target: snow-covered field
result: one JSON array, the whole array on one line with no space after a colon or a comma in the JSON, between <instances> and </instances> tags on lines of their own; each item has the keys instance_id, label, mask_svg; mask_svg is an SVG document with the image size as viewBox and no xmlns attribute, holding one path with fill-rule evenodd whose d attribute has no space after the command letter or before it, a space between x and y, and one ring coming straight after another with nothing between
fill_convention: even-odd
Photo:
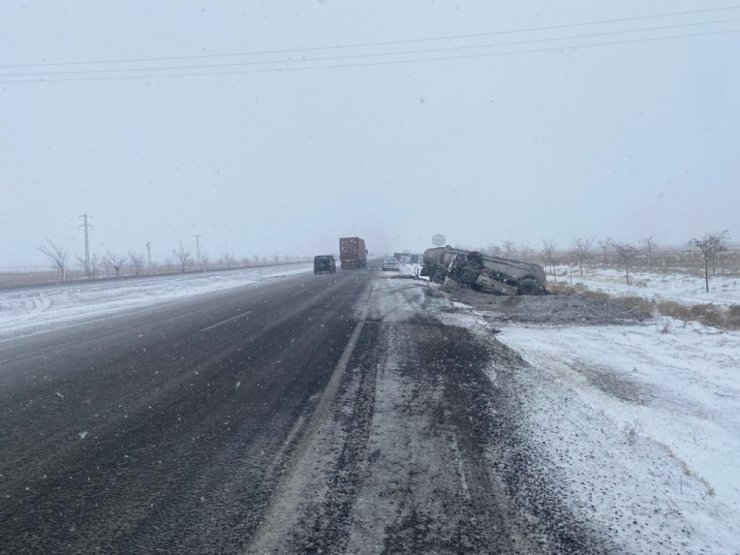
<instances>
[{"instance_id":1,"label":"snow-covered field","mask_svg":"<svg viewBox=\"0 0 740 555\"><path fill-rule=\"evenodd\" d=\"M79 320L110 315L122 311L140 308L162 302L245 285L285 276L309 272L313 270L312 264L266 267L244 270L112 281L68 284L0 291L0 339L28 334L56 325Z\"/></svg>"},{"instance_id":2,"label":"snow-covered field","mask_svg":"<svg viewBox=\"0 0 740 555\"><path fill-rule=\"evenodd\" d=\"M547 469L562 487L567 503L577 515L607 534L624 553L740 554L740 336L740 332L719 330L695 323L659 317L644 324L596 326L572 325L551 326L494 322L498 340L518 352L527 364L517 375L517 396L523 401L527 434L540 448ZM455 313L442 318L490 337L490 318L460 303L451 303ZM490 369L491 380L497 380L495 363Z\"/></svg>"},{"instance_id":3,"label":"snow-covered field","mask_svg":"<svg viewBox=\"0 0 740 555\"><path fill-rule=\"evenodd\" d=\"M542 438L547 453L563 475L574 505L585 516L601 522L635 552L667 552L696 553L738 553L740 542L740 333L722 332L693 323L685 325L673 319L664 334L665 321L639 326L547 327L504 326L498 339L518 351L534 370L522 377L528 396L531 433Z\"/></svg>"},{"instance_id":4,"label":"snow-covered field","mask_svg":"<svg viewBox=\"0 0 740 555\"><path fill-rule=\"evenodd\" d=\"M572 278L573 284L582 284L591 290L603 292L615 296L638 296L648 300L665 301L672 301L687 305L714 303L721 306L740 305L740 277L718 275L710 278L710 293L706 292L704 278L685 274L671 273L631 272L630 277L631 284L627 285L623 271L603 268L584 269L583 279L575 270ZM570 283L570 276L558 277L561 282Z\"/></svg>"}]
</instances>

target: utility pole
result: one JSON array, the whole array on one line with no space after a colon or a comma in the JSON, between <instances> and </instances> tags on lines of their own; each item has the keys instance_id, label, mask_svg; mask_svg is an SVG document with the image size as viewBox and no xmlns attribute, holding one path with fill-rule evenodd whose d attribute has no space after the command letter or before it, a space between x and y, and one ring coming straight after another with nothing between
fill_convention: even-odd
<instances>
[{"instance_id":1,"label":"utility pole","mask_svg":"<svg viewBox=\"0 0 740 555\"><path fill-rule=\"evenodd\" d=\"M149 242L146 243L147 255L147 264L148 268L151 268L151 243Z\"/></svg>"},{"instance_id":2,"label":"utility pole","mask_svg":"<svg viewBox=\"0 0 740 555\"><path fill-rule=\"evenodd\" d=\"M201 259L200 248L199 243L200 235L195 235L196 249L196 265L200 266Z\"/></svg>"},{"instance_id":3,"label":"utility pole","mask_svg":"<svg viewBox=\"0 0 740 555\"><path fill-rule=\"evenodd\" d=\"M83 219L83 223L80 227L84 227L84 245L85 267L86 276L89 278L92 277L91 272L90 264L89 241L89 227L91 227L88 221L88 214L84 214L79 217Z\"/></svg>"}]
</instances>

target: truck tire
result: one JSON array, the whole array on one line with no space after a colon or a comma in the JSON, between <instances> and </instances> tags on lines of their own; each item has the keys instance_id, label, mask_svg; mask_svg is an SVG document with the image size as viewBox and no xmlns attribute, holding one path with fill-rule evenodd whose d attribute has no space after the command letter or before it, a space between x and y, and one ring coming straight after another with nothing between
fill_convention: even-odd
<instances>
[{"instance_id":1,"label":"truck tire","mask_svg":"<svg viewBox=\"0 0 740 555\"><path fill-rule=\"evenodd\" d=\"M544 294L544 288L538 283L536 279L532 278L524 278L518 283L517 294L520 295L539 295Z\"/></svg>"},{"instance_id":2,"label":"truck tire","mask_svg":"<svg viewBox=\"0 0 740 555\"><path fill-rule=\"evenodd\" d=\"M472 285L476 281L478 277L478 273L473 267L469 266L465 266L458 271L457 274L458 281L467 285Z\"/></svg>"},{"instance_id":3,"label":"truck tire","mask_svg":"<svg viewBox=\"0 0 740 555\"><path fill-rule=\"evenodd\" d=\"M474 267L482 268L484 266L484 262L483 255L479 252L475 251L471 251L471 252L467 254L467 259L468 263Z\"/></svg>"}]
</instances>

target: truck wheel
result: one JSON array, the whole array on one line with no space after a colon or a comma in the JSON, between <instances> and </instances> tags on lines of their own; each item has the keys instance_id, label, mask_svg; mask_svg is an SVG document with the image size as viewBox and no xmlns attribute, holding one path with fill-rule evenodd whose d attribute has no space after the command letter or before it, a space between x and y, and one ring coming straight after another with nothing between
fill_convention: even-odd
<instances>
[{"instance_id":1,"label":"truck wheel","mask_svg":"<svg viewBox=\"0 0 740 555\"><path fill-rule=\"evenodd\" d=\"M472 285L478 277L478 272L473 268L469 266L466 266L459 270L457 277L460 282L468 285Z\"/></svg>"},{"instance_id":2,"label":"truck wheel","mask_svg":"<svg viewBox=\"0 0 740 555\"><path fill-rule=\"evenodd\" d=\"M484 266L484 262L483 255L479 252L473 251L467 254L467 260L470 265L481 268Z\"/></svg>"},{"instance_id":3,"label":"truck wheel","mask_svg":"<svg viewBox=\"0 0 740 555\"><path fill-rule=\"evenodd\" d=\"M543 294L544 291L540 284L534 279L530 278L524 278L519 282L518 287L517 293L520 295L538 295Z\"/></svg>"}]
</instances>

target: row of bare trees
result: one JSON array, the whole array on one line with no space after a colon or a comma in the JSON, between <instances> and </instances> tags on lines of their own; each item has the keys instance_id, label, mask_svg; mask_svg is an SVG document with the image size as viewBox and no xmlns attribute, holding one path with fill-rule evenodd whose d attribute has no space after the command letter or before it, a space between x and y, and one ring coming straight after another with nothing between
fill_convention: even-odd
<instances>
[{"instance_id":1,"label":"row of bare trees","mask_svg":"<svg viewBox=\"0 0 740 555\"><path fill-rule=\"evenodd\" d=\"M198 270L206 271L211 268L226 269L263 265L306 261L306 257L282 255L275 253L270 257L261 255L245 256L239 260L229 253L217 260L212 261L206 252L202 250L198 261L189 249L180 244L178 248L171 251L173 257L164 262L165 271L176 271L183 273ZM133 251L124 254L107 251L105 255L91 254L88 259L77 255L75 259L87 278L92 279L103 276L110 277L120 277L126 269L134 275L140 275L147 270L154 273L157 265L153 263L150 268L143 254ZM70 257L66 248L51 240L42 243L36 249L45 256L62 281L66 281L70 268Z\"/></svg>"},{"instance_id":2,"label":"row of bare trees","mask_svg":"<svg viewBox=\"0 0 740 555\"><path fill-rule=\"evenodd\" d=\"M654 237L650 236L643 240L639 246L629 243L619 242L609 238L597 242L602 252L602 263L606 265L615 259L617 265L624 270L626 283L630 285L630 271L635 267L635 263L638 257L643 255L647 262L648 268L652 270L654 266L654 259L658 245ZM709 292L709 276L715 274L718 257L721 253L728 250L729 232L724 231L708 233L700 238L693 238L688 243L688 253L700 256L703 266L706 292ZM583 277L583 267L591 258L592 254L593 238L575 238L569 251L562 252L577 266L581 277ZM557 262L557 245L552 241L544 241L540 260L549 268L553 278L557 280L555 269Z\"/></svg>"},{"instance_id":3,"label":"row of bare trees","mask_svg":"<svg viewBox=\"0 0 740 555\"><path fill-rule=\"evenodd\" d=\"M621 242L608 237L598 241L593 238L576 237L568 247L560 249L553 240L543 240L541 251L536 251L527 245L517 245L511 240L505 240L499 245L492 244L487 247L476 249L486 254L542 263L556 282L557 280L556 265L567 263L575 267L582 278L584 274L584 267L590 262L599 260L602 265L615 265L623 269L626 282L630 285L630 272L637 266L654 270L660 246L652 234L637 243ZM699 238L691 239L678 255L685 261L700 259L704 275L706 291L709 291L709 277L715 274L717 261L720 253L728 250L729 232L710 232ZM598 248L600 256L596 254Z\"/></svg>"},{"instance_id":4,"label":"row of bare trees","mask_svg":"<svg viewBox=\"0 0 740 555\"><path fill-rule=\"evenodd\" d=\"M118 278L128 262L136 275L140 275L146 263L143 255L131 251L127 256L108 251L105 255L91 254L88 260L80 256L76 256L76 260L88 278L100 277L101 269L105 272L106 276L113 274ZM53 269L57 271L60 280L65 281L69 271L69 257L67 249L51 240L47 240L46 242L38 246L37 250L47 257Z\"/></svg>"}]
</instances>

